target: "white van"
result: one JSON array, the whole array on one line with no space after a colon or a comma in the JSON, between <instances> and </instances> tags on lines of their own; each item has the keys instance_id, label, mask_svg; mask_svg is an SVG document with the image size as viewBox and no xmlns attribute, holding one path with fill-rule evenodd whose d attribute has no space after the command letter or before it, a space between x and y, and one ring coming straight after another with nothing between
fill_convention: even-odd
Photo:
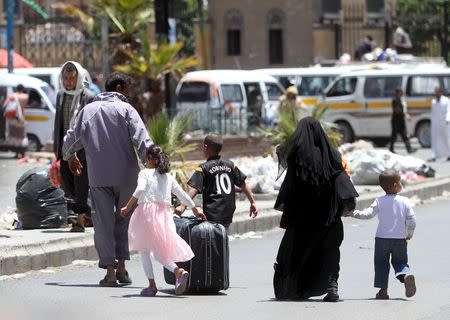
<instances>
[{"instance_id":1,"label":"white van","mask_svg":"<svg viewBox=\"0 0 450 320\"><path fill-rule=\"evenodd\" d=\"M61 71L61 67L34 67L32 68L14 68L13 73L15 74L26 75L37 78L49 84L56 93L58 93L60 89L59 76ZM86 80L88 81L89 85L92 84L92 80L88 71L85 68ZM56 103L56 94L51 102L55 105ZM0 69L1 72L7 72L7 69Z\"/></svg>"},{"instance_id":2,"label":"white van","mask_svg":"<svg viewBox=\"0 0 450 320\"><path fill-rule=\"evenodd\" d=\"M176 90L177 100L177 110L196 110L197 116L193 124L193 129L200 129L208 131L217 131L223 134L255 133L258 126L273 120L273 112L279 103L279 98L283 93L283 89L276 79L263 73L255 71L231 70L206 70L186 73L179 82Z\"/></svg>"},{"instance_id":3,"label":"white van","mask_svg":"<svg viewBox=\"0 0 450 320\"><path fill-rule=\"evenodd\" d=\"M50 99L56 94L49 85L49 84L39 79L23 75L11 74L0 74L0 106L2 106L5 98L13 94L17 85L22 84L29 93L35 97L38 103L34 104L33 107L26 107L24 113L26 122L25 127L29 141L28 151L39 151L43 145L49 141L53 140L53 133L55 113L55 108ZM8 147L6 146L2 146L2 150Z\"/></svg>"},{"instance_id":4,"label":"white van","mask_svg":"<svg viewBox=\"0 0 450 320\"><path fill-rule=\"evenodd\" d=\"M395 89L401 87L404 91L411 120L406 122L408 133L417 137L420 144L425 147L429 147L431 143L430 132L430 121L431 101L433 97L435 87L440 86L446 93L450 92L450 69L441 67L430 67L424 68L419 67L415 68L402 68L386 70L368 70L351 72L339 77L331 83L318 103L318 107L329 107L330 111L326 113L326 118L330 121L338 124L344 137L344 142L352 141L356 138L368 138L381 145L387 144L391 133L392 100L395 94Z\"/></svg>"},{"instance_id":5,"label":"white van","mask_svg":"<svg viewBox=\"0 0 450 320\"><path fill-rule=\"evenodd\" d=\"M370 68L372 66L367 64L366 65L360 64L362 65L341 66L333 67L322 67L318 66L303 68L276 68L258 69L257 71L265 73L278 79L281 84L286 88L292 85L296 86L303 103L307 106L315 106L318 100L323 92L331 82L339 76L354 70L361 70Z\"/></svg>"}]
</instances>

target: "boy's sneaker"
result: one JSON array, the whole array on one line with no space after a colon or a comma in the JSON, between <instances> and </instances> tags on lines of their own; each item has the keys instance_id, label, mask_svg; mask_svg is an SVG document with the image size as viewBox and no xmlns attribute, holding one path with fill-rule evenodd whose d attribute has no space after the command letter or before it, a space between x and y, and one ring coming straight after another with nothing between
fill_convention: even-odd
<instances>
[{"instance_id":1,"label":"boy's sneaker","mask_svg":"<svg viewBox=\"0 0 450 320\"><path fill-rule=\"evenodd\" d=\"M387 294L382 293L378 292L376 295L375 299L380 300L389 300L389 295Z\"/></svg>"},{"instance_id":2,"label":"boy's sneaker","mask_svg":"<svg viewBox=\"0 0 450 320\"><path fill-rule=\"evenodd\" d=\"M404 280L405 290L405 294L407 298L414 296L416 292L415 278L414 275L410 274L406 275L405 274Z\"/></svg>"}]
</instances>

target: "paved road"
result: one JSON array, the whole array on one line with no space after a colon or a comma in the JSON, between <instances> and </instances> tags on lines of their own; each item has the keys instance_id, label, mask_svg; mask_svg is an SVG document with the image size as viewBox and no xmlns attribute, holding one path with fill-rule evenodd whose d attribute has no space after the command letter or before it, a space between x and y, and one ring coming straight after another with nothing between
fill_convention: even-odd
<instances>
[{"instance_id":1,"label":"paved road","mask_svg":"<svg viewBox=\"0 0 450 320\"><path fill-rule=\"evenodd\" d=\"M139 290L147 283L138 261L134 256L128 268L134 280L133 286L121 288L100 288L96 284L103 274L92 262L28 274L24 278L0 280L0 319L27 319L39 320L45 317L70 319L106 319L111 320L150 319L313 319L416 320L437 320L450 319L450 256L448 252L450 216L448 210L450 198L416 207L418 226L414 239L410 243L410 264L416 275L418 291L416 296L408 300L404 298L404 288L390 277L390 301L377 301L372 299L376 291L372 286L373 237L377 220L364 221L345 218L345 239L342 248L340 291L342 301L334 304L320 302L320 298L302 302L278 302L273 300L272 281L272 266L282 232L265 233L260 239L236 239L231 242L231 288L220 296L172 296L173 289L164 283L159 265L155 265L157 279L161 292L157 298L139 298Z\"/></svg>"}]
</instances>

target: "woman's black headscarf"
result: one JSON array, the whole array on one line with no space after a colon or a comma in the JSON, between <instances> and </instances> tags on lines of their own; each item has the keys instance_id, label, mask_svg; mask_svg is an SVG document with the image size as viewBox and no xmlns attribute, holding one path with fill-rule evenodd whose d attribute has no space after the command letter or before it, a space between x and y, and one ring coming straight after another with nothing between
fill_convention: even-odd
<instances>
[{"instance_id":1,"label":"woman's black headscarf","mask_svg":"<svg viewBox=\"0 0 450 320\"><path fill-rule=\"evenodd\" d=\"M358 195L353 185L344 170L339 152L331 146L325 133L320 123L312 117L306 117L300 121L294 133L281 145L277 148L277 152L279 163L279 175L288 168L286 177L281 187L275 206L276 209L282 210L287 219L298 219L297 215L302 212L295 205L299 200L308 201L308 199L301 199L302 195L298 189L299 184L306 187L311 186L311 190L326 191L327 196L324 200L329 204L321 203L322 207L327 207L326 212L324 217L319 219L327 225L331 225L342 212L342 200L349 199L353 199ZM306 214L312 214L312 211Z\"/></svg>"},{"instance_id":2,"label":"woman's black headscarf","mask_svg":"<svg viewBox=\"0 0 450 320\"><path fill-rule=\"evenodd\" d=\"M331 146L321 125L318 121L311 117L304 117L299 123L294 133L281 145L277 149L277 153L279 164L279 176L288 167L288 163L296 161L296 177L313 185L318 185L326 182L336 176L339 172L344 170L341 161L339 153Z\"/></svg>"}]
</instances>

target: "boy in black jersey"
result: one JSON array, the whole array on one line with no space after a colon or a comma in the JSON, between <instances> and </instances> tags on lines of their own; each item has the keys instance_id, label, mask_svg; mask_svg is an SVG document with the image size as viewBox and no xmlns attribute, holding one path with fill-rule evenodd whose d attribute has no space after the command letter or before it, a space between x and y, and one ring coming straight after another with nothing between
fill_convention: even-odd
<instances>
[{"instance_id":1,"label":"boy in black jersey","mask_svg":"<svg viewBox=\"0 0 450 320\"><path fill-rule=\"evenodd\" d=\"M252 194L245 181L246 177L234 164L232 161L221 158L220 153L223 143L221 136L217 134L210 134L205 137L203 145L203 152L207 161L199 165L188 182L189 188L189 195L193 198L199 193L203 194L203 211L209 221L219 223L223 225L227 228L231 223L236 208L235 201L235 186L239 187L249 200L250 204L250 216L254 218L257 216L257 208ZM176 208L175 212L180 215L183 213L186 208L183 204Z\"/></svg>"}]
</instances>

